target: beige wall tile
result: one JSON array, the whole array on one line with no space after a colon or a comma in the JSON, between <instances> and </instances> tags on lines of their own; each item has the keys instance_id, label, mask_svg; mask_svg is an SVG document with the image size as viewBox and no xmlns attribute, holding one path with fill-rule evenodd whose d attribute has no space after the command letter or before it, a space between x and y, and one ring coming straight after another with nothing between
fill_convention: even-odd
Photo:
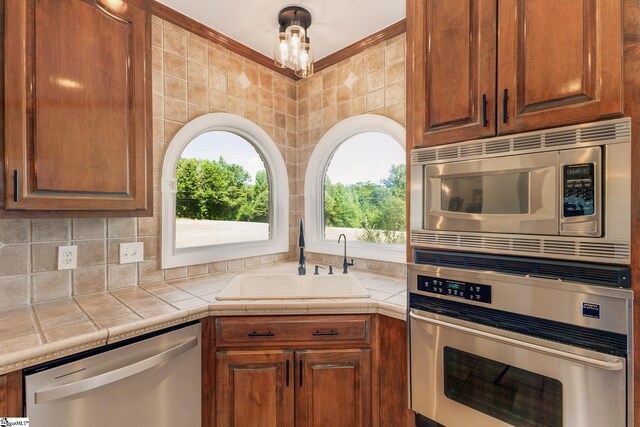
<instances>
[{"instance_id":1,"label":"beige wall tile","mask_svg":"<svg viewBox=\"0 0 640 427\"><path fill-rule=\"evenodd\" d=\"M52 271L57 269L57 260L58 244L40 244L38 245L31 245L31 270L35 273L39 272ZM5 248L0 248L0 258L7 260L10 258L5 258L2 253ZM26 253L24 253L24 264L26 267L27 260ZM5 263L0 263L0 275L2 275L2 265ZM13 261L19 261L17 256ZM11 274L19 274L23 272L21 270L20 272ZM8 248L15 248L13 247L5 247Z\"/></svg>"},{"instance_id":2,"label":"beige wall tile","mask_svg":"<svg viewBox=\"0 0 640 427\"><path fill-rule=\"evenodd\" d=\"M227 271L227 261L220 261L218 262L208 263L210 273L217 273Z\"/></svg>"},{"instance_id":3,"label":"beige wall tile","mask_svg":"<svg viewBox=\"0 0 640 427\"><path fill-rule=\"evenodd\" d=\"M405 61L405 41L404 37L396 41L387 42L386 49L386 64L388 65L396 63Z\"/></svg>"},{"instance_id":4,"label":"beige wall tile","mask_svg":"<svg viewBox=\"0 0 640 427\"><path fill-rule=\"evenodd\" d=\"M176 268L168 269L164 270L165 281L166 280L171 280L188 277L187 276L187 267L180 267Z\"/></svg>"},{"instance_id":5,"label":"beige wall tile","mask_svg":"<svg viewBox=\"0 0 640 427\"><path fill-rule=\"evenodd\" d=\"M72 295L82 295L106 290L106 266L96 266L98 267L80 268L82 269L73 270L72 275Z\"/></svg>"},{"instance_id":6,"label":"beige wall tile","mask_svg":"<svg viewBox=\"0 0 640 427\"><path fill-rule=\"evenodd\" d=\"M162 32L163 30L161 25L155 23L153 24L152 25L152 45L155 47L162 48L163 46L163 34Z\"/></svg>"},{"instance_id":7,"label":"beige wall tile","mask_svg":"<svg viewBox=\"0 0 640 427\"><path fill-rule=\"evenodd\" d=\"M385 68L385 81L387 85L403 81L405 80L405 62L400 62L395 64L394 64Z\"/></svg>"},{"instance_id":8,"label":"beige wall tile","mask_svg":"<svg viewBox=\"0 0 640 427\"><path fill-rule=\"evenodd\" d=\"M148 236L146 237L139 237L138 241L143 243L144 247L144 259L146 260L160 257L160 236Z\"/></svg>"},{"instance_id":9,"label":"beige wall tile","mask_svg":"<svg viewBox=\"0 0 640 427\"><path fill-rule=\"evenodd\" d=\"M241 115L239 116L244 116L244 103L243 99L233 96L227 96L227 112L234 114Z\"/></svg>"},{"instance_id":10,"label":"beige wall tile","mask_svg":"<svg viewBox=\"0 0 640 427\"><path fill-rule=\"evenodd\" d=\"M31 224L29 220L21 219L2 219L0 222L0 244L5 245L23 243L27 243L29 240L29 232Z\"/></svg>"},{"instance_id":11,"label":"beige wall tile","mask_svg":"<svg viewBox=\"0 0 640 427\"><path fill-rule=\"evenodd\" d=\"M232 260L228 260L227 262L227 266L228 270L242 269L245 265L244 263L244 259L234 259Z\"/></svg>"},{"instance_id":12,"label":"beige wall tile","mask_svg":"<svg viewBox=\"0 0 640 427\"><path fill-rule=\"evenodd\" d=\"M208 51L208 66L221 72L226 73L227 69L227 60L226 51L218 47L213 47L209 44Z\"/></svg>"},{"instance_id":13,"label":"beige wall tile","mask_svg":"<svg viewBox=\"0 0 640 427\"><path fill-rule=\"evenodd\" d=\"M32 222L32 233L31 238L32 242L39 242L62 241L69 240L70 236L70 219L34 219Z\"/></svg>"},{"instance_id":14,"label":"beige wall tile","mask_svg":"<svg viewBox=\"0 0 640 427\"><path fill-rule=\"evenodd\" d=\"M159 260L151 260L138 263L139 272L138 273L138 277L139 283L149 283L162 281L164 278L164 272L159 267Z\"/></svg>"},{"instance_id":15,"label":"beige wall tile","mask_svg":"<svg viewBox=\"0 0 640 427\"><path fill-rule=\"evenodd\" d=\"M152 114L154 118L164 119L164 99L162 96L158 95L153 95L152 98Z\"/></svg>"},{"instance_id":16,"label":"beige wall tile","mask_svg":"<svg viewBox=\"0 0 640 427\"><path fill-rule=\"evenodd\" d=\"M384 96L385 92L383 88L367 94L367 112L373 112L376 110L384 107Z\"/></svg>"},{"instance_id":17,"label":"beige wall tile","mask_svg":"<svg viewBox=\"0 0 640 427\"><path fill-rule=\"evenodd\" d=\"M207 48L206 44L192 38L188 38L187 43L187 59L207 66L208 55Z\"/></svg>"},{"instance_id":18,"label":"beige wall tile","mask_svg":"<svg viewBox=\"0 0 640 427\"><path fill-rule=\"evenodd\" d=\"M199 264L201 265L197 265L189 266L188 269L188 273L187 273L189 277L194 276L204 275L208 274L208 264Z\"/></svg>"},{"instance_id":19,"label":"beige wall tile","mask_svg":"<svg viewBox=\"0 0 640 427\"><path fill-rule=\"evenodd\" d=\"M164 76L161 72L157 71L153 71L152 74L152 93L155 95L163 95L164 91Z\"/></svg>"},{"instance_id":20,"label":"beige wall tile","mask_svg":"<svg viewBox=\"0 0 640 427\"><path fill-rule=\"evenodd\" d=\"M384 71L385 73L384 67L373 72L367 74L367 91L370 92L374 91L383 87L385 82L384 79Z\"/></svg>"},{"instance_id":21,"label":"beige wall tile","mask_svg":"<svg viewBox=\"0 0 640 427\"><path fill-rule=\"evenodd\" d=\"M172 121L168 119L164 121L164 140L166 143L170 143L179 130L184 126L184 123ZM158 201L158 199L154 199L154 201Z\"/></svg>"},{"instance_id":22,"label":"beige wall tile","mask_svg":"<svg viewBox=\"0 0 640 427\"><path fill-rule=\"evenodd\" d=\"M227 108L227 97L226 93L213 90L209 91L209 108L211 112L221 111L225 111Z\"/></svg>"},{"instance_id":23,"label":"beige wall tile","mask_svg":"<svg viewBox=\"0 0 640 427\"><path fill-rule=\"evenodd\" d=\"M107 288L110 290L135 286L137 283L137 264L133 264L111 265L107 266Z\"/></svg>"},{"instance_id":24,"label":"beige wall tile","mask_svg":"<svg viewBox=\"0 0 640 427\"><path fill-rule=\"evenodd\" d=\"M138 219L138 236L160 235L160 218L156 216L152 217L142 217Z\"/></svg>"},{"instance_id":25,"label":"beige wall tile","mask_svg":"<svg viewBox=\"0 0 640 427\"><path fill-rule=\"evenodd\" d=\"M366 69L368 73L375 71L384 67L385 65L385 48L379 48L367 54L366 59Z\"/></svg>"},{"instance_id":26,"label":"beige wall tile","mask_svg":"<svg viewBox=\"0 0 640 427\"><path fill-rule=\"evenodd\" d=\"M208 113L209 111L208 107L200 107L189 103L188 108L188 120L190 121L198 117Z\"/></svg>"},{"instance_id":27,"label":"beige wall tile","mask_svg":"<svg viewBox=\"0 0 640 427\"><path fill-rule=\"evenodd\" d=\"M187 99L189 103L204 108L208 109L208 90L206 86L202 86L189 83L188 86Z\"/></svg>"},{"instance_id":28,"label":"beige wall tile","mask_svg":"<svg viewBox=\"0 0 640 427\"><path fill-rule=\"evenodd\" d=\"M187 68L187 80L190 82L206 86L208 83L208 70L206 66L192 61L188 61Z\"/></svg>"},{"instance_id":29,"label":"beige wall tile","mask_svg":"<svg viewBox=\"0 0 640 427\"><path fill-rule=\"evenodd\" d=\"M152 70L155 71L159 71L159 72L163 71L163 53L162 49L157 47L153 47L152 50Z\"/></svg>"},{"instance_id":30,"label":"beige wall tile","mask_svg":"<svg viewBox=\"0 0 640 427\"><path fill-rule=\"evenodd\" d=\"M164 115L166 119L182 123L187 123L187 106L186 102L167 98L165 98L164 109Z\"/></svg>"},{"instance_id":31,"label":"beige wall tile","mask_svg":"<svg viewBox=\"0 0 640 427\"><path fill-rule=\"evenodd\" d=\"M29 303L29 286L28 284L29 276L25 275L18 276L0 277L0 309L23 305Z\"/></svg>"},{"instance_id":32,"label":"beige wall tile","mask_svg":"<svg viewBox=\"0 0 640 427\"><path fill-rule=\"evenodd\" d=\"M90 240L86 241L82 241L72 242L72 244L77 245L77 263L78 267L87 267L105 264L106 260L106 247L105 240Z\"/></svg>"},{"instance_id":33,"label":"beige wall tile","mask_svg":"<svg viewBox=\"0 0 640 427\"><path fill-rule=\"evenodd\" d=\"M31 301L35 303L68 297L71 295L71 272L68 270L64 270L60 271L55 271L31 275Z\"/></svg>"},{"instance_id":34,"label":"beige wall tile","mask_svg":"<svg viewBox=\"0 0 640 427\"><path fill-rule=\"evenodd\" d=\"M164 78L164 96L182 101L186 100L186 94L187 82L183 79L167 75Z\"/></svg>"},{"instance_id":35,"label":"beige wall tile","mask_svg":"<svg viewBox=\"0 0 640 427\"><path fill-rule=\"evenodd\" d=\"M107 224L107 237L111 238L116 237L131 237L135 236L136 232L136 218L109 218Z\"/></svg>"},{"instance_id":36,"label":"beige wall tile","mask_svg":"<svg viewBox=\"0 0 640 427\"><path fill-rule=\"evenodd\" d=\"M165 73L182 79L186 79L186 58L182 57L169 53L165 51L164 54L163 68Z\"/></svg>"},{"instance_id":37,"label":"beige wall tile","mask_svg":"<svg viewBox=\"0 0 640 427\"><path fill-rule=\"evenodd\" d=\"M405 87L404 82L400 82L387 86L385 89L385 105L389 106L397 104L405 104Z\"/></svg>"},{"instance_id":38,"label":"beige wall tile","mask_svg":"<svg viewBox=\"0 0 640 427\"><path fill-rule=\"evenodd\" d=\"M165 51L167 51L186 58L186 36L183 32L175 31L166 27L165 26L163 34L163 42Z\"/></svg>"}]
</instances>

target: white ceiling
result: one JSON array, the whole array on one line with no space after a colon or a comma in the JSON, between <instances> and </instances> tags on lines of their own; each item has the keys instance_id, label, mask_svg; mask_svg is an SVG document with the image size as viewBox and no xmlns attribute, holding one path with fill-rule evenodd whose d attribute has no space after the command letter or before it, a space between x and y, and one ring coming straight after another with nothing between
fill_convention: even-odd
<instances>
[{"instance_id":1,"label":"white ceiling","mask_svg":"<svg viewBox=\"0 0 640 427\"><path fill-rule=\"evenodd\" d=\"M269 57L273 57L274 41L278 30L277 15L282 8L295 5L306 8L312 15L312 23L309 32L316 61L380 30L403 19L406 15L405 0L295 0L291 2L284 0L158 0L163 4Z\"/></svg>"}]
</instances>

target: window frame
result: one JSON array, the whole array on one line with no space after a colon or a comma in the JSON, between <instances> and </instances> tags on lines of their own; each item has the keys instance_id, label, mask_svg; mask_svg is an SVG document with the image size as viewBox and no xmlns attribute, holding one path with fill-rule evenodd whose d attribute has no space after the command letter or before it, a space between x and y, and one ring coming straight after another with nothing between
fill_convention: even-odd
<instances>
[{"instance_id":1,"label":"window frame","mask_svg":"<svg viewBox=\"0 0 640 427\"><path fill-rule=\"evenodd\" d=\"M227 113L209 113L192 120L179 130L168 146L163 163L161 185L162 200L161 269L170 268L279 253L288 251L289 203L289 187L286 166L278 147L267 133L255 123L243 117ZM177 185L176 174L177 164L185 147L198 136L209 131L226 131L240 136L253 146L263 159L269 180L270 226L270 239L266 240L239 242L183 248L176 248L176 197Z\"/></svg>"},{"instance_id":2,"label":"window frame","mask_svg":"<svg viewBox=\"0 0 640 427\"><path fill-rule=\"evenodd\" d=\"M322 238L324 229L324 181L327 168L335 152L341 144L351 137L366 132L374 132L386 134L394 140L406 151L406 132L404 127L395 121L385 116L370 114L364 114L345 119L334 126L323 135L310 156L305 176L304 194L305 198L306 238L306 249L310 252L335 255L343 255L343 246L335 241ZM384 243L379 243L356 241L350 241L347 245L347 255L351 257L394 262L406 262L406 244L396 245Z\"/></svg>"}]
</instances>

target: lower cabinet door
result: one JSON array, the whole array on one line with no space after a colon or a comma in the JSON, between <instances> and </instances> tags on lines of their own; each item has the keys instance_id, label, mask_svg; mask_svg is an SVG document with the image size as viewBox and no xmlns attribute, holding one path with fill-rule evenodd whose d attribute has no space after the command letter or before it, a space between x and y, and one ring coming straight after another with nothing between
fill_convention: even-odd
<instances>
[{"instance_id":1,"label":"lower cabinet door","mask_svg":"<svg viewBox=\"0 0 640 427\"><path fill-rule=\"evenodd\" d=\"M242 351L216 352L216 418L218 427L294 427L294 404L293 351L279 351L244 352Z\"/></svg>"},{"instance_id":2,"label":"lower cabinet door","mask_svg":"<svg viewBox=\"0 0 640 427\"><path fill-rule=\"evenodd\" d=\"M358 349L356 350L313 350L296 352L296 427L363 427L371 425L371 363L370 350Z\"/></svg>"}]
</instances>

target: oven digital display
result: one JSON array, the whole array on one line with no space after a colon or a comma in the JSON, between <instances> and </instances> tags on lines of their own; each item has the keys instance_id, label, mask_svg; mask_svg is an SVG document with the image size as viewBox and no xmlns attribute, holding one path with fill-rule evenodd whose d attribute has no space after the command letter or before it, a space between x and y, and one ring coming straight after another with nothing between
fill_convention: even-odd
<instances>
[{"instance_id":1,"label":"oven digital display","mask_svg":"<svg viewBox=\"0 0 640 427\"><path fill-rule=\"evenodd\" d=\"M418 290L430 293L485 303L491 304L491 286L487 285L474 283L457 281L441 278L428 276L418 275L417 280L417 286Z\"/></svg>"},{"instance_id":2,"label":"oven digital display","mask_svg":"<svg viewBox=\"0 0 640 427\"><path fill-rule=\"evenodd\" d=\"M593 162L586 164L579 164L565 165L563 168L563 215L565 218L570 217L594 215L595 211L595 170Z\"/></svg>"}]
</instances>

